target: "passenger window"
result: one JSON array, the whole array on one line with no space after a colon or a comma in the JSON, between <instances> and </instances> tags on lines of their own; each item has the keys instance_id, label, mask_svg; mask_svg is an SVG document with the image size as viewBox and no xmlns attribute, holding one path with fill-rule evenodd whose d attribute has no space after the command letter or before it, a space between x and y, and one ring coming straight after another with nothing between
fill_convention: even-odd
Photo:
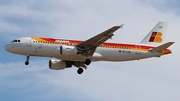
<instances>
[{"instance_id":1,"label":"passenger window","mask_svg":"<svg viewBox=\"0 0 180 101\"><path fill-rule=\"evenodd\" d=\"M20 40L17 41L20 42Z\"/></svg>"}]
</instances>

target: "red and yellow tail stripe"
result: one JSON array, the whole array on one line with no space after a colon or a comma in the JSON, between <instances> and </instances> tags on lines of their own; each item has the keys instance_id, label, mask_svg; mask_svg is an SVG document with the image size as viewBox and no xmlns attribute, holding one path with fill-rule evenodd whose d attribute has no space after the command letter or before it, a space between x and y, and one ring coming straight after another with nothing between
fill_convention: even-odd
<instances>
[{"instance_id":1,"label":"red and yellow tail stripe","mask_svg":"<svg viewBox=\"0 0 180 101\"><path fill-rule=\"evenodd\" d=\"M149 42L154 42L161 43L162 41L162 33L160 32L152 32L151 36L149 40Z\"/></svg>"}]
</instances>

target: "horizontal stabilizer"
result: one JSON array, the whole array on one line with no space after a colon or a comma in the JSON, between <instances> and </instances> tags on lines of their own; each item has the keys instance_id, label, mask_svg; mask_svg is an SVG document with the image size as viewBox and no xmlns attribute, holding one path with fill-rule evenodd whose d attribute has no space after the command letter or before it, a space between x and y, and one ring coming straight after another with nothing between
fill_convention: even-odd
<instances>
[{"instance_id":1,"label":"horizontal stabilizer","mask_svg":"<svg viewBox=\"0 0 180 101\"><path fill-rule=\"evenodd\" d=\"M156 52L160 52L166 49L174 43L175 42L168 42L164 44L154 48L149 51Z\"/></svg>"}]
</instances>

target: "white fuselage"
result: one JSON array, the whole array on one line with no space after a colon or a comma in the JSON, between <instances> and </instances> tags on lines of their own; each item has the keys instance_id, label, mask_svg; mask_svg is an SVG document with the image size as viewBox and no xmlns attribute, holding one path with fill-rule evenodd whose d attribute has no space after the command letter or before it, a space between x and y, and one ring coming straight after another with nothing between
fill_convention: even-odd
<instances>
[{"instance_id":1,"label":"white fuselage","mask_svg":"<svg viewBox=\"0 0 180 101\"><path fill-rule=\"evenodd\" d=\"M82 62L86 60L86 58L85 56L81 54L71 55L71 53L68 54L70 55L61 55L59 51L60 46L65 46L74 47L75 45L62 44L44 43L43 42L34 40L30 37L26 37L22 38L16 39L21 41L17 42L13 42L5 46L5 49L10 52L16 54L29 56L33 56L50 57L54 57L61 60L76 61L82 61ZM120 47L98 47L97 48L92 57L91 55L90 58L93 61L122 61L137 60L145 58L154 57L158 57L162 55L164 55L164 53L155 53L143 50L142 47L145 47L142 45L132 45L131 43L131 47L135 47L135 49ZM145 46L147 47L152 48L152 46Z\"/></svg>"}]
</instances>

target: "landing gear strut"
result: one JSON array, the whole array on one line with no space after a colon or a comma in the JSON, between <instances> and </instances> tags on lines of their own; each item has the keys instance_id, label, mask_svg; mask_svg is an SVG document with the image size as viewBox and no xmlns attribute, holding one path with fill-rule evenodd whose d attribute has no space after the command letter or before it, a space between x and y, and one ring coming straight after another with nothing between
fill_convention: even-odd
<instances>
[{"instance_id":1,"label":"landing gear strut","mask_svg":"<svg viewBox=\"0 0 180 101\"><path fill-rule=\"evenodd\" d=\"M85 52L84 54L86 57L85 63L86 65L90 65L91 61L89 58L89 56L88 52Z\"/></svg>"},{"instance_id":2,"label":"landing gear strut","mask_svg":"<svg viewBox=\"0 0 180 101\"><path fill-rule=\"evenodd\" d=\"M88 65L92 62L91 61L90 59L86 59L85 64Z\"/></svg>"},{"instance_id":3,"label":"landing gear strut","mask_svg":"<svg viewBox=\"0 0 180 101\"><path fill-rule=\"evenodd\" d=\"M26 56L26 60L25 65L28 65L29 64L29 60L30 56Z\"/></svg>"},{"instance_id":4,"label":"landing gear strut","mask_svg":"<svg viewBox=\"0 0 180 101\"><path fill-rule=\"evenodd\" d=\"M82 74L84 70L82 69L84 68L79 68L77 71L78 74Z\"/></svg>"}]
</instances>

